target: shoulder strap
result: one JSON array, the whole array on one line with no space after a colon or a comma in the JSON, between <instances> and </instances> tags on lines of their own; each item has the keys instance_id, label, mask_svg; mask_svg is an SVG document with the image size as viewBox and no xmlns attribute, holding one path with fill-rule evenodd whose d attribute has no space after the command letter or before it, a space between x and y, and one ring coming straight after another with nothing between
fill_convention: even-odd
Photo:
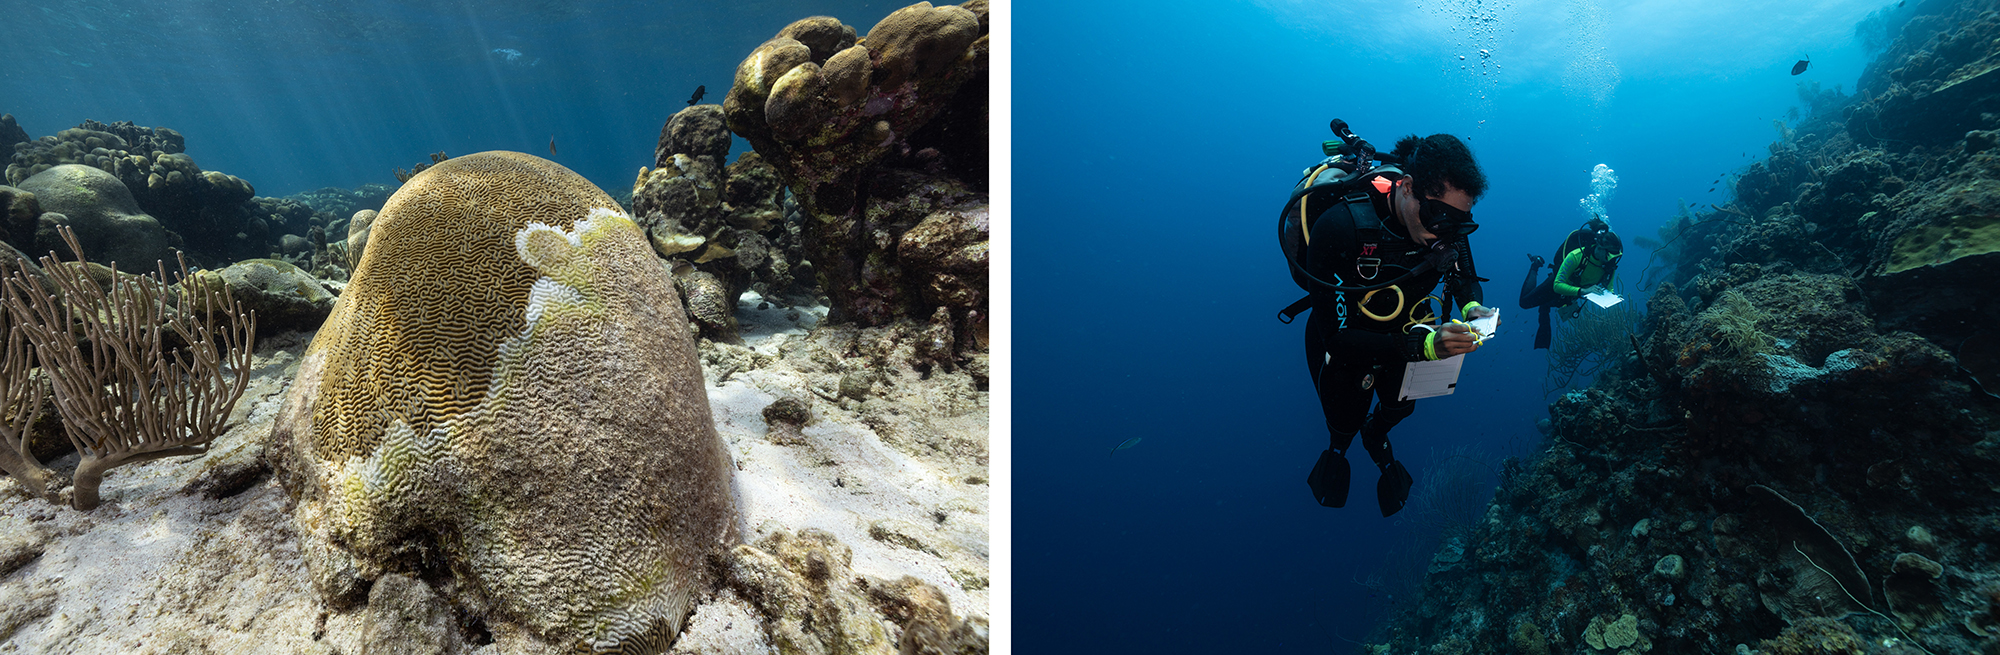
<instances>
[{"instance_id":1,"label":"shoulder strap","mask_svg":"<svg viewBox=\"0 0 2000 655\"><path fill-rule=\"evenodd\" d=\"M1559 262L1569 254L1570 252L1583 246L1583 242L1592 234L1581 229L1577 229L1572 231L1564 240L1555 255L1555 261Z\"/></svg>"}]
</instances>

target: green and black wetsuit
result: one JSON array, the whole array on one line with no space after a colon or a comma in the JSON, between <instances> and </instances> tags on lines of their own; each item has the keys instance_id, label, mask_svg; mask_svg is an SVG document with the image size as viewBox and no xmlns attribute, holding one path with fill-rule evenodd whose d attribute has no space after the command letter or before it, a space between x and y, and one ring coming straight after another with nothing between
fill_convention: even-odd
<instances>
[{"instance_id":1,"label":"green and black wetsuit","mask_svg":"<svg viewBox=\"0 0 2000 655\"><path fill-rule=\"evenodd\" d=\"M1537 285L1536 280L1540 265L1539 259L1533 263L1523 283L1519 305L1524 309L1539 309L1539 324L1533 348L1545 349L1550 346L1552 335L1549 312L1555 308L1575 303L1585 289L1595 286L1611 287L1615 276L1616 264L1621 255L1613 255L1607 258L1589 244L1568 248L1577 239L1574 233L1566 241L1560 263L1548 278Z\"/></svg>"}]
</instances>

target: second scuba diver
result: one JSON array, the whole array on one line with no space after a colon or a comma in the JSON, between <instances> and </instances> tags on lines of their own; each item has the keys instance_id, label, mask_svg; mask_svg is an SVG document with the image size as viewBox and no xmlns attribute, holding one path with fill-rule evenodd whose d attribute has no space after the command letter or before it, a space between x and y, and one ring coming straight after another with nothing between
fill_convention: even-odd
<instances>
[{"instance_id":1,"label":"second scuba diver","mask_svg":"<svg viewBox=\"0 0 2000 655\"><path fill-rule=\"evenodd\" d=\"M1565 318L1573 318L1580 307L1576 304L1581 296L1609 288L1615 276L1618 261L1622 256L1622 242L1601 217L1594 215L1582 227L1571 232L1557 251L1559 262L1549 277L1538 285L1536 281L1538 270L1546 263L1539 255L1529 254L1531 266L1523 283L1519 303L1522 309L1539 309L1539 324L1533 347L1546 350L1552 342L1550 311L1555 308L1566 308Z\"/></svg>"},{"instance_id":2,"label":"second scuba diver","mask_svg":"<svg viewBox=\"0 0 2000 655\"><path fill-rule=\"evenodd\" d=\"M1469 210L1487 188L1487 182L1467 145L1449 134L1403 137L1387 159L1401 164L1358 171L1359 191L1342 191L1335 201L1306 208L1297 191L1287 210L1300 219L1281 225L1281 239L1301 237L1293 274L1310 293L1311 315L1306 328L1305 354L1331 439L1308 480L1320 505L1344 507L1351 475L1346 453L1356 434L1381 473L1377 487L1379 507L1386 518L1404 508L1414 478L1395 457L1387 433L1414 411L1414 400L1399 399L1407 364L1465 354L1477 349L1477 340L1465 324L1422 325L1431 317L1427 297L1441 281L1448 292L1441 301L1447 313L1458 301L1467 320L1495 313L1481 304L1482 293L1466 237L1475 227ZM1364 148L1361 162L1374 153L1335 120L1335 132ZM1319 171L1300 186L1311 187Z\"/></svg>"}]
</instances>

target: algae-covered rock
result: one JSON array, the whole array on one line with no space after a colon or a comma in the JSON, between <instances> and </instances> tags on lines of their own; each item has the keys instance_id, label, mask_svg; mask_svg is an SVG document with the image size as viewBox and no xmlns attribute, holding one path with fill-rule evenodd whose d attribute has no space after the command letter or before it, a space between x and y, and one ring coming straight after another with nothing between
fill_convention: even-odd
<instances>
[{"instance_id":1,"label":"algae-covered rock","mask_svg":"<svg viewBox=\"0 0 2000 655\"><path fill-rule=\"evenodd\" d=\"M259 335L266 335L292 330L310 331L318 328L333 309L336 297L310 274L287 262L269 259L256 259L237 263L218 271L199 271L194 274L193 282L224 290L246 309L256 313Z\"/></svg>"},{"instance_id":2,"label":"algae-covered rock","mask_svg":"<svg viewBox=\"0 0 2000 655\"><path fill-rule=\"evenodd\" d=\"M42 212L34 194L10 186L0 185L0 242L6 242L18 248L34 249L33 239L35 235L36 220Z\"/></svg>"},{"instance_id":3,"label":"algae-covered rock","mask_svg":"<svg viewBox=\"0 0 2000 655\"><path fill-rule=\"evenodd\" d=\"M1915 227L1898 238L1883 272L1891 275L1926 266L1941 266L1964 258L1986 255L2000 250L2000 214L1954 214L1937 224ZM1982 180L1968 183L2000 200L2000 181Z\"/></svg>"},{"instance_id":4,"label":"algae-covered rock","mask_svg":"<svg viewBox=\"0 0 2000 655\"><path fill-rule=\"evenodd\" d=\"M766 621L775 646L780 652L831 653L986 653L988 640L986 621L975 618L957 619L943 594L929 584L907 576L890 582L852 573L852 550L827 533L809 528L798 533L774 532L754 546L740 545L729 557L728 576L733 590L751 604Z\"/></svg>"},{"instance_id":5,"label":"algae-covered rock","mask_svg":"<svg viewBox=\"0 0 2000 655\"><path fill-rule=\"evenodd\" d=\"M1677 581L1685 577L1687 571L1684 558L1677 554L1669 554L1659 559L1653 569L1655 573L1669 579Z\"/></svg>"},{"instance_id":6,"label":"algae-covered rock","mask_svg":"<svg viewBox=\"0 0 2000 655\"><path fill-rule=\"evenodd\" d=\"M375 581L368 595L368 603L364 616L363 641L365 653L456 653L465 651L451 607L425 583L400 574L388 574Z\"/></svg>"}]
</instances>

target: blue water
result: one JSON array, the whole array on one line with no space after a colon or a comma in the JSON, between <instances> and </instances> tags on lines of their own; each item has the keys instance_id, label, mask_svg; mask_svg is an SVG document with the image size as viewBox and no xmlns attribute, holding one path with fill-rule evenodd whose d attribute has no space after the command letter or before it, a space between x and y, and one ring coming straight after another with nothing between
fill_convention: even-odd
<instances>
[{"instance_id":1,"label":"blue water","mask_svg":"<svg viewBox=\"0 0 2000 655\"><path fill-rule=\"evenodd\" d=\"M504 0L287 2L281 1L16 0L0 12L0 112L12 113L33 138L51 134L90 119L172 127L186 136L188 154L202 167L244 177L264 196L281 196L328 186L351 188L366 183L395 184L392 168L409 168L437 150L456 155L501 148L545 156L552 136L560 154L552 157L616 195L629 190L639 166L650 166L661 126L701 84L709 91L703 103L721 103L740 60L790 22L813 15L832 15L864 32L904 2L778 0L751 2L563 2Z\"/></svg>"},{"instance_id":2,"label":"blue water","mask_svg":"<svg viewBox=\"0 0 2000 655\"><path fill-rule=\"evenodd\" d=\"M1376 625L1390 601L1355 583L1381 570L1391 548L1434 547L1419 530L1375 511L1373 468L1357 453L1353 496L1345 510L1314 505L1303 479L1328 438L1301 357L1303 323L1282 325L1274 314L1298 295L1275 243L1275 215L1337 116L1385 149L1403 134L1448 132L1468 139L1492 185L1473 213L1483 227L1471 240L1489 303L1503 308L1508 325L1468 360L1456 395L1417 402L1416 414L1390 434L1399 455L1421 480L1445 449L1469 445L1497 458L1530 450L1539 438L1532 424L1546 415L1543 355L1530 350L1534 315L1514 308L1529 252L1547 255L1578 224L1593 165L1608 164L1622 180L1606 207L1628 246L1676 212L1678 201L1724 204L1728 188L1710 184L1764 156L1805 81L1852 91L1867 57L1854 25L1889 2L1697 2L1271 2L1022 2L1014 21L1014 635L1019 653L1347 652ZM1634 278L1648 253L1631 246L1625 278ZM1111 448L1136 435L1144 441L1112 457ZM1798 78L1789 69L1809 54L1813 66Z\"/></svg>"}]
</instances>

